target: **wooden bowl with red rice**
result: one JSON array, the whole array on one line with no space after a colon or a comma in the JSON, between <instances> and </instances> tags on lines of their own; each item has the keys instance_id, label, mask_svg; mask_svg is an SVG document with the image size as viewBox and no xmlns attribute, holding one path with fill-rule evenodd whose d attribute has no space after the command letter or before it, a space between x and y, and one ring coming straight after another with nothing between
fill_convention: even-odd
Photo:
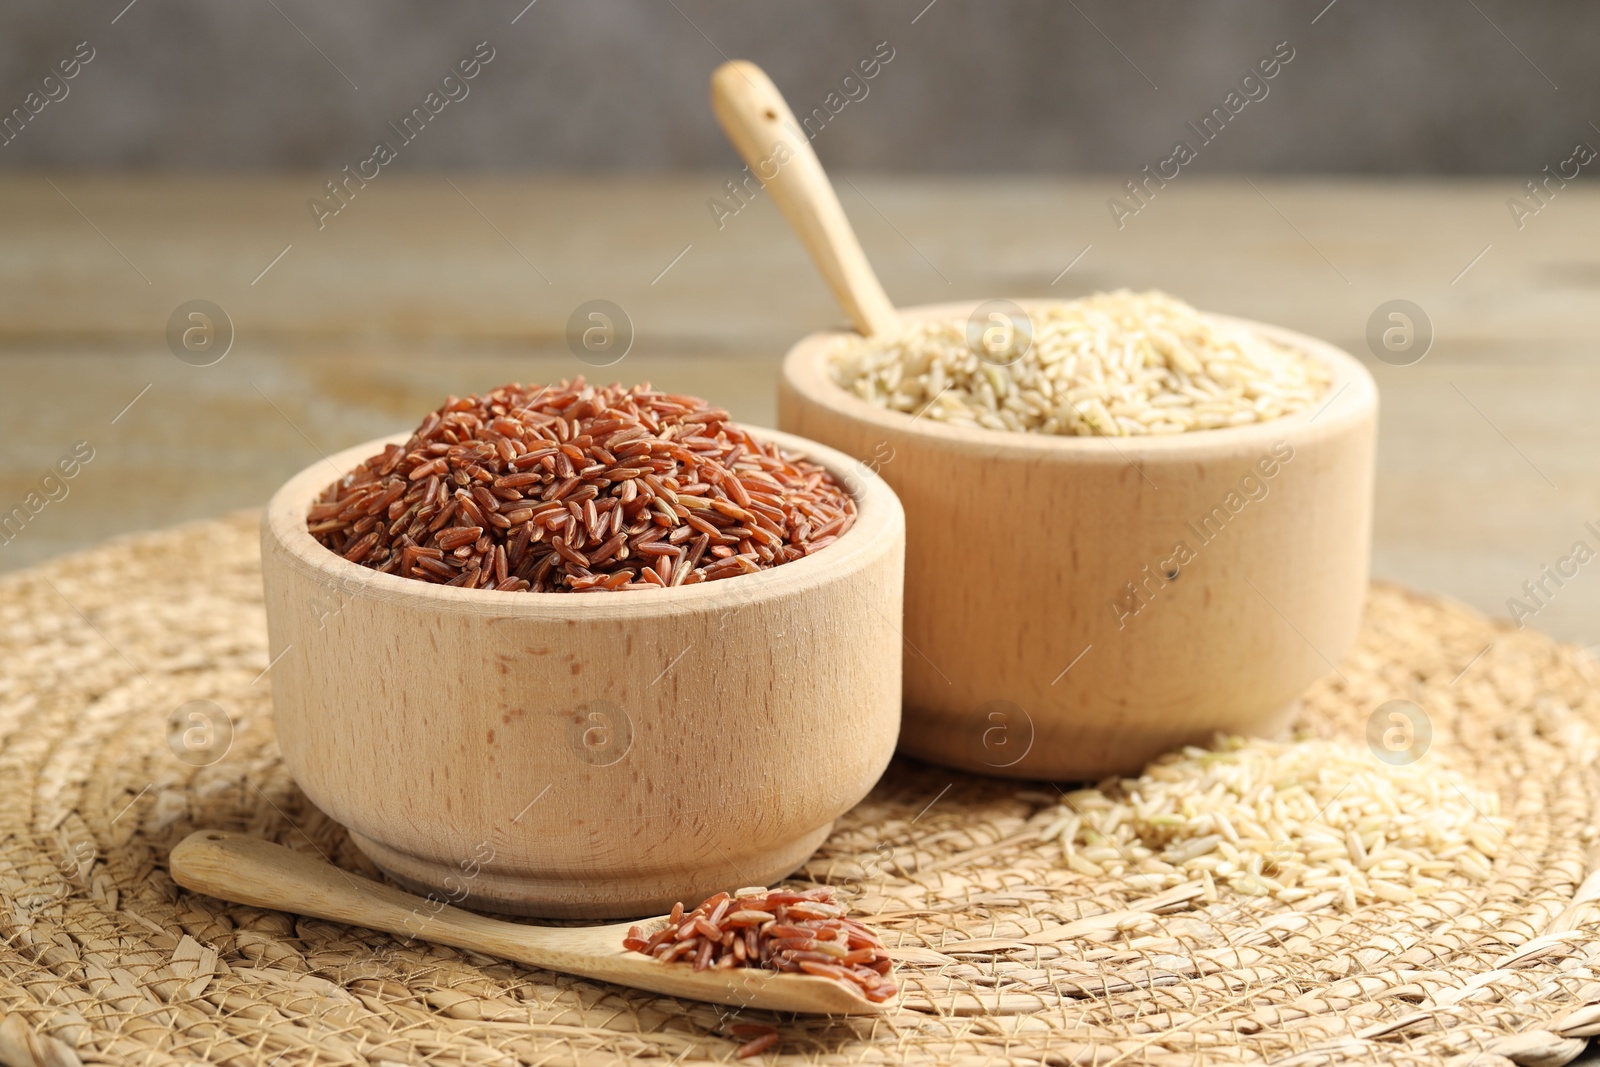
<instances>
[{"instance_id":1,"label":"wooden bowl with red rice","mask_svg":"<svg viewBox=\"0 0 1600 1067\"><path fill-rule=\"evenodd\" d=\"M299 473L275 494L262 523L262 541L276 725L285 763L310 800L348 828L358 846L397 882L446 902L514 914L577 918L640 917L738 885L773 884L804 862L841 814L867 794L891 758L899 728L904 520L899 501L880 477L836 451L776 430L751 429L754 439L819 465L850 494L854 523L826 547L771 568L673 587L574 592L502 591L420 581L357 564L325 546L308 529L308 517L333 483L407 438L389 438L350 448Z\"/></svg>"}]
</instances>

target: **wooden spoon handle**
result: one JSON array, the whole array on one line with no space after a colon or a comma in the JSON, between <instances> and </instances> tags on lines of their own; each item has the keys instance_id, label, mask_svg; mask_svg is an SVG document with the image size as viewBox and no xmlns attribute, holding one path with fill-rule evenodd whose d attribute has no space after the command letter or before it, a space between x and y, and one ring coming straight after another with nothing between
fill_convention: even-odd
<instances>
[{"instance_id":1,"label":"wooden spoon handle","mask_svg":"<svg viewBox=\"0 0 1600 1067\"><path fill-rule=\"evenodd\" d=\"M575 928L529 926L472 914L341 870L325 862L252 836L215 830L193 832L170 852L169 870L180 886L225 900L305 915L489 954L535 966L668 994L739 1007L831 1014L859 1014L883 1012L887 1005L868 1001L851 983L810 975L780 973L752 967L696 971L689 963L666 963L625 949L621 941L630 924Z\"/></svg>"},{"instance_id":2,"label":"wooden spoon handle","mask_svg":"<svg viewBox=\"0 0 1600 1067\"><path fill-rule=\"evenodd\" d=\"M865 336L893 332L898 320L894 309L867 260L807 136L772 82L757 65L736 59L718 67L711 79L711 106L730 141L784 213L858 331Z\"/></svg>"},{"instance_id":3,"label":"wooden spoon handle","mask_svg":"<svg viewBox=\"0 0 1600 1067\"><path fill-rule=\"evenodd\" d=\"M253 836L216 830L195 831L171 851L168 865L173 878L183 887L229 901L340 922L394 934L408 940L413 938L494 954L544 966L544 954L530 948L527 936L507 938L507 929L520 934L523 928L454 908L342 870L322 861Z\"/></svg>"}]
</instances>

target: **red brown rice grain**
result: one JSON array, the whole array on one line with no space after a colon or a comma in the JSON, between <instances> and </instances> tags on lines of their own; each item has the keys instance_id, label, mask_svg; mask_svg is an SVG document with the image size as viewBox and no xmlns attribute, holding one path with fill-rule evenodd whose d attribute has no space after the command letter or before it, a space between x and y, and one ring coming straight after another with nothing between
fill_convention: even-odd
<instances>
[{"instance_id":1,"label":"red brown rice grain","mask_svg":"<svg viewBox=\"0 0 1600 1067\"><path fill-rule=\"evenodd\" d=\"M404 445L391 445L327 488L308 511L307 529L323 546L361 565L421 582L507 591L576 592L677 587L738 576L800 559L832 543L856 521L856 503L823 467L756 439L698 398L655 391L647 385L594 387L579 378L550 387L507 385L479 397L452 398L428 416Z\"/></svg>"},{"instance_id":2,"label":"red brown rice grain","mask_svg":"<svg viewBox=\"0 0 1600 1067\"><path fill-rule=\"evenodd\" d=\"M688 913L678 902L662 927L647 937L640 926L633 926L623 941L625 947L665 962L692 961L694 968L759 967L785 972L818 975L857 988L869 1001L884 1002L897 992L890 959L880 938L866 925L847 916L843 906L834 901L832 888L824 887L798 892L755 887L712 896Z\"/></svg>"},{"instance_id":3,"label":"red brown rice grain","mask_svg":"<svg viewBox=\"0 0 1600 1067\"><path fill-rule=\"evenodd\" d=\"M743 1059L755 1056L777 1043L780 1034L775 1028L750 1024L738 1024L731 1029L736 1036L753 1035L735 1051L736 1058Z\"/></svg>"}]
</instances>

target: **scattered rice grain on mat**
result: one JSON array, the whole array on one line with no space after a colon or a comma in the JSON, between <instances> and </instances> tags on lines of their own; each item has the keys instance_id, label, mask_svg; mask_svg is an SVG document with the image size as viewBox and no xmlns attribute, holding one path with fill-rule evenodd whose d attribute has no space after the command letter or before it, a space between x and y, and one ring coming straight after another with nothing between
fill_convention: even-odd
<instances>
[{"instance_id":1,"label":"scattered rice grain on mat","mask_svg":"<svg viewBox=\"0 0 1600 1067\"><path fill-rule=\"evenodd\" d=\"M1498 798L1427 757L1409 765L1389 765L1360 747L1318 740L1283 742L1223 736L1213 748L1189 747L1156 760L1137 778L1117 779L1063 796L1059 816L1042 831L1045 841L1059 841L1065 864L1084 875L1121 877L1133 887L1152 892L1196 879L1234 892L1292 903L1317 897L1312 903L1350 910L1375 900L1398 904L1464 882L1486 882L1511 824L1499 814Z\"/></svg>"}]
</instances>

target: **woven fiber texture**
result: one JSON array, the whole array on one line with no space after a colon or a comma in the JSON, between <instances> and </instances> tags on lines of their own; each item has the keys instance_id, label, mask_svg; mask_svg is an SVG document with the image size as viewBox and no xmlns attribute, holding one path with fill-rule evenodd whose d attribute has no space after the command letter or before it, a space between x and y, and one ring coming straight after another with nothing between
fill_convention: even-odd
<instances>
[{"instance_id":1,"label":"woven fiber texture","mask_svg":"<svg viewBox=\"0 0 1600 1067\"><path fill-rule=\"evenodd\" d=\"M1371 710L1398 697L1425 708L1434 729L1427 757L1498 797L1510 830L1486 880L1457 879L1418 899L1333 906L1312 896L1292 903L1189 883L1152 890L1068 867L1060 834L1064 794L1052 784L989 780L897 761L869 798L845 817L796 880L831 883L894 949L905 994L897 1009L877 1019L795 1018L688 1003L324 922L224 903L178 889L165 869L170 846L198 827L248 831L376 877L344 832L301 796L282 766L274 742L254 516L238 516L126 540L0 579L0 1064L565 1064L641 1059L667 1064L730 1060L738 1021L776 1024L781 1040L763 1061L838 1064L921 1062L1193 1064L1199 1062L1565 1064L1600 1030L1600 878L1587 878L1597 797L1600 673L1585 653L1398 589L1375 587L1357 649L1304 700L1300 734L1364 745ZM168 716L190 700L214 701L232 718L233 741L224 758L203 767L180 761L168 739Z\"/></svg>"}]
</instances>

